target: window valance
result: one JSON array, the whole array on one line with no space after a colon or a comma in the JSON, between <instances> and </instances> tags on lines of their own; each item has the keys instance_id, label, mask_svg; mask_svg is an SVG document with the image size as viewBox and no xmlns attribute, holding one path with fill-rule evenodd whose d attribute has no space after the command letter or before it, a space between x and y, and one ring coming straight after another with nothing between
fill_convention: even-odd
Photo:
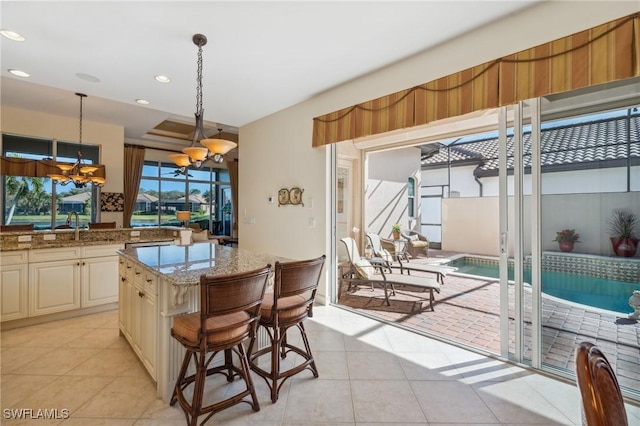
<instances>
[{"instance_id":1,"label":"window valance","mask_svg":"<svg viewBox=\"0 0 640 426\"><path fill-rule=\"evenodd\" d=\"M317 147L341 141L429 123L441 119L465 114L470 112L512 104L526 99L564 92L608 82L640 76L640 13L636 13L563 38L512 54L427 83L314 118L312 146Z\"/></svg>"},{"instance_id":2,"label":"window valance","mask_svg":"<svg viewBox=\"0 0 640 426\"><path fill-rule=\"evenodd\" d=\"M59 174L60 170L56 165L63 164L73 165L73 163L61 162L57 162L53 160L43 159L41 160L2 156L0 158L0 174L7 176L17 176L40 177L47 178L49 174ZM94 176L106 178L105 165L91 164L99 169L93 173Z\"/></svg>"}]
</instances>

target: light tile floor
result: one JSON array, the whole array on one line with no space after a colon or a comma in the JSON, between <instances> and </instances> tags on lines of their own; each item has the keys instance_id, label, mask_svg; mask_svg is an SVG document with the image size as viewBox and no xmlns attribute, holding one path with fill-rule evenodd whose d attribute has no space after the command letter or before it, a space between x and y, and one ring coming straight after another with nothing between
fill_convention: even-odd
<instances>
[{"instance_id":1,"label":"light tile floor","mask_svg":"<svg viewBox=\"0 0 640 426\"><path fill-rule=\"evenodd\" d=\"M579 394L574 384L551 378L334 307L316 307L314 317L306 322L321 377L315 380L308 371L290 379L281 391L279 401L272 405L264 381L254 375L262 410L254 413L247 404L241 404L214 415L207 424L306 425L310 423L352 425L416 424L433 425L568 425L581 424ZM184 425L186 420L179 408L169 406L155 396L155 384L149 377L124 338L119 335L117 325L117 310L103 313L1 332L0 336L2 424L119 426ZM11 410L30 409L35 417L39 410L58 410L59 415L68 409L69 419L10 419ZM207 398L215 398L239 385L238 380L230 385L221 379L213 379L207 385ZM640 409L628 405L630 424L640 424Z\"/></svg>"}]
</instances>

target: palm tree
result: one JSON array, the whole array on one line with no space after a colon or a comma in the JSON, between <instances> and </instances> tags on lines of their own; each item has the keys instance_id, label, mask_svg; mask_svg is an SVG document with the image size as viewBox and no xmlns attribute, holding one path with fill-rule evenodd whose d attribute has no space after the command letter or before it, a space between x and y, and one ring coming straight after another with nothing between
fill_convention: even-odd
<instances>
[{"instance_id":1,"label":"palm tree","mask_svg":"<svg viewBox=\"0 0 640 426\"><path fill-rule=\"evenodd\" d=\"M16 207L21 206L29 213L39 214L41 212L51 208L51 195L45 191L45 178L18 176L5 176L5 186L8 198L11 197L11 205L5 223L10 224L14 215Z\"/></svg>"},{"instance_id":2,"label":"palm tree","mask_svg":"<svg viewBox=\"0 0 640 426\"><path fill-rule=\"evenodd\" d=\"M15 210L19 200L20 200L28 193L29 189L28 185L24 177L9 176L5 176L5 188L8 197L12 197L11 204L5 224L10 224L12 220Z\"/></svg>"}]
</instances>

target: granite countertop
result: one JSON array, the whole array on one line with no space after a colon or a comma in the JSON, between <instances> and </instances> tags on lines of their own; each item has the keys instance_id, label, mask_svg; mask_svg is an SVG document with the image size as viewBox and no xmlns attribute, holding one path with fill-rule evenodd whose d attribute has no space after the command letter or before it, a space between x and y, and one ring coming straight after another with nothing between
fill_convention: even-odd
<instances>
[{"instance_id":1,"label":"granite countertop","mask_svg":"<svg viewBox=\"0 0 640 426\"><path fill-rule=\"evenodd\" d=\"M258 269L270 264L274 267L276 261L284 262L290 259L224 246L206 242L183 246L179 245L138 247L118 250L120 255L135 262L174 285L184 286L199 285L201 274L213 275L238 273Z\"/></svg>"},{"instance_id":2,"label":"granite countertop","mask_svg":"<svg viewBox=\"0 0 640 426\"><path fill-rule=\"evenodd\" d=\"M40 249L79 246L108 245L123 244L133 242L162 242L173 241L176 237L172 234L176 229L170 228L149 227L145 228L98 229L92 230L80 229L79 234L79 240L75 240L75 230L71 229L48 231L10 232L2 232L0 238L0 251L10 251L32 249ZM48 238L56 238L52 240Z\"/></svg>"}]
</instances>

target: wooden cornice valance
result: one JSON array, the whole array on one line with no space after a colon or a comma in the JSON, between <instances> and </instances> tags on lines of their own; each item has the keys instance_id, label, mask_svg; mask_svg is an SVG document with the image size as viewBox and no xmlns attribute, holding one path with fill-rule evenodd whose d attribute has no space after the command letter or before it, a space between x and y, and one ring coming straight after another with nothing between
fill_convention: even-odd
<instances>
[{"instance_id":1,"label":"wooden cornice valance","mask_svg":"<svg viewBox=\"0 0 640 426\"><path fill-rule=\"evenodd\" d=\"M608 82L640 76L640 13L636 13L563 38L512 54L427 83L314 118L312 146L317 147L332 143L419 125L480 110L513 104L523 100L564 92Z\"/></svg>"},{"instance_id":2,"label":"wooden cornice valance","mask_svg":"<svg viewBox=\"0 0 640 426\"><path fill-rule=\"evenodd\" d=\"M73 165L73 163L59 162L52 160L44 159L40 160L1 156L0 159L0 175L11 176L16 176L39 177L47 178L49 174L60 174L60 170L56 165L63 164ZM97 171L92 174L95 176L106 178L106 171L104 165L92 164L90 165L98 167Z\"/></svg>"}]
</instances>

